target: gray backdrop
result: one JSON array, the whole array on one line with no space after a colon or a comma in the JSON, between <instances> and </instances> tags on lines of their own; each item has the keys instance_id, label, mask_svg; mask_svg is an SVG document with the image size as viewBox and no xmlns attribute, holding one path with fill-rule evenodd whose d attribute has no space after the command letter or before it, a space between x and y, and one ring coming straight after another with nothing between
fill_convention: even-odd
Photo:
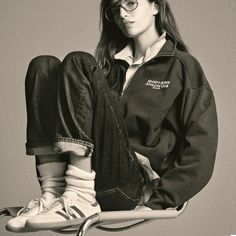
<instances>
[{"instance_id":1,"label":"gray backdrop","mask_svg":"<svg viewBox=\"0 0 236 236\"><path fill-rule=\"evenodd\" d=\"M1 156L0 177L0 207L12 205L24 204L33 198L38 196L40 191L35 177L34 158L26 157L24 148L25 138L26 115L24 93L24 79L28 64L31 58L41 54L53 54L62 59L69 51L84 50L93 53L99 36L98 23L98 8L100 0L0 0L0 78L1 82L0 91L0 152ZM170 0L171 4L184 39L200 62L214 91L217 104L219 123L219 143L215 168L213 176L208 186L192 199L185 213L177 219L171 220L156 221L131 231L115 235L156 235L165 236L169 235L182 236L228 236L236 233L236 204L235 171L236 167L235 148L235 84L236 48L235 44L236 0L197 0ZM0 236L17 235L17 234L6 232L4 228L7 219L0 219ZM41 236L56 235L56 233L46 232L39 232L27 235ZM97 230L92 230L89 235L109 235Z\"/></svg>"}]
</instances>

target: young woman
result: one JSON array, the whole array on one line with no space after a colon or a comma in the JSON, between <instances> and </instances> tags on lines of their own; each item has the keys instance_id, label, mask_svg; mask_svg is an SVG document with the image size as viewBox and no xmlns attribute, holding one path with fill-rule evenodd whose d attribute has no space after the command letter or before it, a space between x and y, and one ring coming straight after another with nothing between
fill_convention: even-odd
<instances>
[{"instance_id":1,"label":"young woman","mask_svg":"<svg viewBox=\"0 0 236 236\"><path fill-rule=\"evenodd\" d=\"M101 36L96 52L96 59L86 52L75 52L68 54L62 62L52 56L39 56L31 61L26 77L27 127L27 141L26 146L27 154L36 156L37 172L43 195L33 200L19 212L17 217L8 222L7 229L14 231L21 231L28 227L42 228L49 223L53 226L64 225L69 219L82 218L103 210L117 210L132 209L141 205L153 209L162 209L179 206L199 192L207 183L212 175L217 145L217 118L213 93L197 60L191 56L179 33L172 13L166 0L101 0Z\"/></svg>"}]
</instances>

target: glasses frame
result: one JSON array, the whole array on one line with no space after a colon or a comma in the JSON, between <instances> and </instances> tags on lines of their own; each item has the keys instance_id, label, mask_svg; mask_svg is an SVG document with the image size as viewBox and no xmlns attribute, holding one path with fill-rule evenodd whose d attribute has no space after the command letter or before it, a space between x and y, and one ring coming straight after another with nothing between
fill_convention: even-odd
<instances>
[{"instance_id":1,"label":"glasses frame","mask_svg":"<svg viewBox=\"0 0 236 236\"><path fill-rule=\"evenodd\" d=\"M107 8L105 11L105 15L106 19L110 22L114 22L114 21L113 17L111 20L108 15L109 10L110 12L112 8L120 8L120 7L124 9L125 11L130 12L134 11L138 6L138 4L139 4L137 0L135 0L136 5L134 9L130 10L125 7L123 2L123 5L122 2L124 0L120 0L112 4L108 7Z\"/></svg>"}]
</instances>

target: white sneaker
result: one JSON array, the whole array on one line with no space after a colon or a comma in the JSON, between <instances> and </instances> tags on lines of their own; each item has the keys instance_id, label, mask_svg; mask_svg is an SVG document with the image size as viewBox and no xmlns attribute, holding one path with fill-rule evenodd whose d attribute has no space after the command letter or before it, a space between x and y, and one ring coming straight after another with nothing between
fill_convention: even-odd
<instances>
[{"instance_id":1,"label":"white sneaker","mask_svg":"<svg viewBox=\"0 0 236 236\"><path fill-rule=\"evenodd\" d=\"M79 196L73 199L68 199L62 196L62 197L55 199L51 206L39 215L32 217L27 220L26 225L28 228L40 230L51 229L56 229L63 228L70 225L73 221L76 224L82 223L85 218L101 211L100 204L96 201L92 204L87 200Z\"/></svg>"},{"instance_id":2,"label":"white sneaker","mask_svg":"<svg viewBox=\"0 0 236 236\"><path fill-rule=\"evenodd\" d=\"M44 210L45 210L47 204L43 198L38 198L40 199L35 199L29 202L27 206L23 207L17 214L17 217L14 218L8 221L6 225L6 228L8 231L17 232L25 231L25 224L26 222L29 218L39 214L40 213Z\"/></svg>"}]
</instances>

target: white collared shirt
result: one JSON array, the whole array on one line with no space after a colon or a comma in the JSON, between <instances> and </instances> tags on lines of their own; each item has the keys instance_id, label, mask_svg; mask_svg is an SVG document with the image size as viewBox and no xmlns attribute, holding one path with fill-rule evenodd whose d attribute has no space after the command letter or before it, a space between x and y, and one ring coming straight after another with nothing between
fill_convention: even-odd
<instances>
[{"instance_id":1,"label":"white collared shirt","mask_svg":"<svg viewBox=\"0 0 236 236\"><path fill-rule=\"evenodd\" d=\"M166 41L166 32L165 32L158 38L159 39L147 49L145 55L137 60L135 61L134 62L133 52L131 44L129 44L119 52L114 55L114 59L118 59L126 61L129 65L129 67L126 72L125 81L123 88L123 92L126 87L127 87L134 75L137 70L141 65L155 57L161 49L165 43Z\"/></svg>"}]
</instances>

